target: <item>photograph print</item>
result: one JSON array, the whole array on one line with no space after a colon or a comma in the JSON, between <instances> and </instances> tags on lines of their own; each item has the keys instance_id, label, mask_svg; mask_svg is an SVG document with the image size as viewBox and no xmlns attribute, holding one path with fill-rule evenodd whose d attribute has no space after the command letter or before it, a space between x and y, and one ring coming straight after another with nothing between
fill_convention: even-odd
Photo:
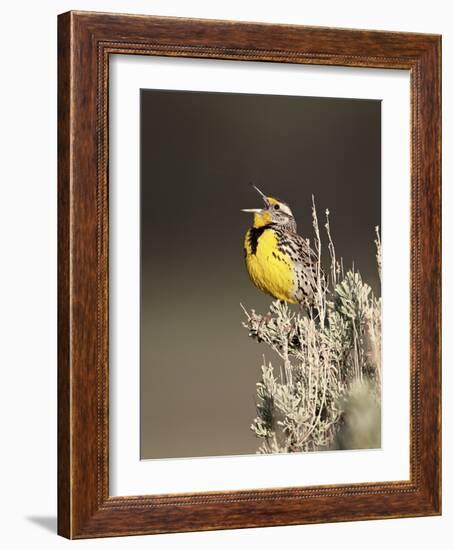
<instances>
[{"instance_id":1,"label":"photograph print","mask_svg":"<svg viewBox=\"0 0 453 550\"><path fill-rule=\"evenodd\" d=\"M140 459L155 459L375 449L381 447L381 104L380 100L142 89L140 93L140 208L141 256L140 350Z\"/></svg>"}]
</instances>

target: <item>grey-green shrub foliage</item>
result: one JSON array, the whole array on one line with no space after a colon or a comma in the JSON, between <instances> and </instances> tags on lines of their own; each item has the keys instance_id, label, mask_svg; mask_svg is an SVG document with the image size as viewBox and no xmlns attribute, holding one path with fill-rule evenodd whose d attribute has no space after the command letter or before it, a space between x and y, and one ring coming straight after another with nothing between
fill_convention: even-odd
<instances>
[{"instance_id":1,"label":"grey-green shrub foliage","mask_svg":"<svg viewBox=\"0 0 453 550\"><path fill-rule=\"evenodd\" d=\"M363 281L359 272L353 269L344 272L342 261L337 261L330 231L328 210L325 225L330 263L329 283L327 288L323 283L322 262L322 246L314 200L312 211L316 250L319 258L318 271L318 292L312 310L294 312L287 304L277 301L271 303L269 312L263 315L245 310L246 318L244 325L253 339L266 344L277 354L279 365L274 365L263 358L261 378L257 384L257 415L250 427L261 441L258 453L290 452L353 448L373 448L380 447L381 298L374 295L370 286ZM377 266L380 274L381 262L381 247L378 227L376 228Z\"/></svg>"}]
</instances>

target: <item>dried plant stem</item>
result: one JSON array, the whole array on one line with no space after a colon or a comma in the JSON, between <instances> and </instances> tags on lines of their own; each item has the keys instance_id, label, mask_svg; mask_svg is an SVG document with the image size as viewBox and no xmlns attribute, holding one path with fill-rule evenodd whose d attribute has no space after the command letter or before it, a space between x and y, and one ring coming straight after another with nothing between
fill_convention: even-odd
<instances>
[{"instance_id":1,"label":"dried plant stem","mask_svg":"<svg viewBox=\"0 0 453 550\"><path fill-rule=\"evenodd\" d=\"M382 260L382 251L380 233L379 226L376 226L375 229L376 237L375 241L376 249L376 255L378 270L379 276L381 280Z\"/></svg>"},{"instance_id":2,"label":"dried plant stem","mask_svg":"<svg viewBox=\"0 0 453 550\"><path fill-rule=\"evenodd\" d=\"M328 239L328 248L330 255L331 263L330 267L332 288L335 288L337 281L337 273L340 269L336 260L335 249L332 239L330 229L330 224L329 217L330 213L328 209L326 209L326 222L325 227Z\"/></svg>"},{"instance_id":3,"label":"dried plant stem","mask_svg":"<svg viewBox=\"0 0 453 550\"><path fill-rule=\"evenodd\" d=\"M317 297L316 302L320 324L323 329L325 322L325 286L323 277L321 261L322 255L322 243L320 235L317 215L314 197L312 194L312 210L313 226L315 233L315 248L317 255L316 277L317 281Z\"/></svg>"}]
</instances>

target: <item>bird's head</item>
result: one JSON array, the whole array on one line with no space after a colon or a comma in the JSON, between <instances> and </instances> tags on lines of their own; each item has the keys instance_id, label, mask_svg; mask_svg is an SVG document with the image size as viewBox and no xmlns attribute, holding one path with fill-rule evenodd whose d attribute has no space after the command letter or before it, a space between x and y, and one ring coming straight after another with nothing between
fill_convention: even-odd
<instances>
[{"instance_id":1,"label":"bird's head","mask_svg":"<svg viewBox=\"0 0 453 550\"><path fill-rule=\"evenodd\" d=\"M251 186L260 194L264 202L264 208L259 208L243 209L242 212L254 213L253 227L258 228L272 223L273 224L281 225L292 231L296 232L296 223L294 217L288 204L270 196L267 196L263 193L255 186Z\"/></svg>"}]
</instances>

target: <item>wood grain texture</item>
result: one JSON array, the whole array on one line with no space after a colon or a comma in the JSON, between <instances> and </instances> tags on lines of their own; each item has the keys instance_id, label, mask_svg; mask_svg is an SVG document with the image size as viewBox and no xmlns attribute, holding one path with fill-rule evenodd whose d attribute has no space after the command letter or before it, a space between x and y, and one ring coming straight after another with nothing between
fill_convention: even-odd
<instances>
[{"instance_id":1,"label":"wood grain texture","mask_svg":"<svg viewBox=\"0 0 453 550\"><path fill-rule=\"evenodd\" d=\"M59 177L59 343L58 392L59 402L58 533L69 538L76 538L370 519L441 514L441 476L440 271L440 226L441 222L440 137L440 36L400 33L141 16L70 12L59 16L59 130L58 135ZM109 497L108 472L108 61L111 54L155 55L329 65L407 69L411 75L411 368L411 428L410 481L190 494L125 497Z\"/></svg>"},{"instance_id":2,"label":"wood grain texture","mask_svg":"<svg viewBox=\"0 0 453 550\"><path fill-rule=\"evenodd\" d=\"M70 436L71 432L70 415L70 343L69 266L69 211L70 177L69 167L70 153L70 109L69 98L70 80L69 49L70 41L69 37L70 23L69 15L60 17L58 29L58 184L58 532L70 535L71 496L70 491Z\"/></svg>"}]
</instances>

